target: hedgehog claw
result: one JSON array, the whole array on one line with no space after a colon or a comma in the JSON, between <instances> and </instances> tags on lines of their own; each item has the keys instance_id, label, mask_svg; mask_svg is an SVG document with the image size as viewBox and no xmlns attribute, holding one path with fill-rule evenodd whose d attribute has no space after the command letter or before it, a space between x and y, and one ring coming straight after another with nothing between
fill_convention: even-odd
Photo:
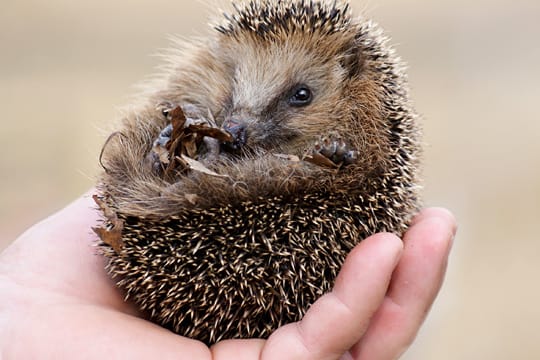
<instances>
[{"instance_id":1,"label":"hedgehog claw","mask_svg":"<svg viewBox=\"0 0 540 360\"><path fill-rule=\"evenodd\" d=\"M313 149L312 154L317 156L322 155L338 167L352 164L356 162L358 158L358 154L356 150L351 150L342 137L336 134L331 134L331 135L322 137L315 145Z\"/></svg>"},{"instance_id":2,"label":"hedgehog claw","mask_svg":"<svg viewBox=\"0 0 540 360\"><path fill-rule=\"evenodd\" d=\"M172 134L173 128L172 124L168 124L163 130L162 129L156 140L154 141L153 146L161 146L165 147L166 144L170 141Z\"/></svg>"},{"instance_id":3,"label":"hedgehog claw","mask_svg":"<svg viewBox=\"0 0 540 360\"><path fill-rule=\"evenodd\" d=\"M145 160L150 169L155 173L161 174L164 169L170 160L168 156L168 152L166 149L166 144L170 141L172 134L173 128L171 123L161 130L158 136L154 141L152 145L152 150L147 155Z\"/></svg>"},{"instance_id":4,"label":"hedgehog claw","mask_svg":"<svg viewBox=\"0 0 540 360\"><path fill-rule=\"evenodd\" d=\"M351 151L346 152L343 157L343 161L345 165L349 165L354 163L356 162L358 158L358 154L357 151L355 151L351 150Z\"/></svg>"}]
</instances>

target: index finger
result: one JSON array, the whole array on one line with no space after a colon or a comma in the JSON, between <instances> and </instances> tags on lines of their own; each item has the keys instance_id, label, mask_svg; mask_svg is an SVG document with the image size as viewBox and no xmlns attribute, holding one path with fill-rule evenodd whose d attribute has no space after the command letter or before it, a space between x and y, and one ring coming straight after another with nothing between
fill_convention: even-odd
<instances>
[{"instance_id":1,"label":"index finger","mask_svg":"<svg viewBox=\"0 0 540 360\"><path fill-rule=\"evenodd\" d=\"M351 351L355 359L396 359L412 343L418 331L439 291L443 281L449 254L456 228L455 220L452 214L443 209L432 208L424 210L413 222L411 227L404 237L404 253L392 277L388 293L382 305L373 318L369 328L362 340Z\"/></svg>"}]
</instances>

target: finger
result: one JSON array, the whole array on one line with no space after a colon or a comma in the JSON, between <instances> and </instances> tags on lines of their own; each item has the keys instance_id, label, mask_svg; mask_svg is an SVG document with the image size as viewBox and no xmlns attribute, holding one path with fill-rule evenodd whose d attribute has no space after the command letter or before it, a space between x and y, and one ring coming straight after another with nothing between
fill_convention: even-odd
<instances>
[{"instance_id":1,"label":"finger","mask_svg":"<svg viewBox=\"0 0 540 360\"><path fill-rule=\"evenodd\" d=\"M391 276L401 254L402 248L402 241L392 234L377 234L363 241L348 256L340 273L337 278L333 291L323 296L313 304L300 322L289 324L277 330L268 340L262 354L262 359L337 359L355 344L361 338L369 323L370 319L378 308L385 295Z\"/></svg>"},{"instance_id":2,"label":"finger","mask_svg":"<svg viewBox=\"0 0 540 360\"><path fill-rule=\"evenodd\" d=\"M456 220L454 216L448 209L437 207L432 207L430 208L425 208L418 214L414 217L409 227L411 227L420 222L433 217L437 217L449 223L451 228L451 232L455 235L457 229L457 225Z\"/></svg>"},{"instance_id":3,"label":"finger","mask_svg":"<svg viewBox=\"0 0 540 360\"><path fill-rule=\"evenodd\" d=\"M366 333L360 342L350 351L355 359L397 359L413 341L433 302L442 284L449 254L456 228L454 217L446 209L426 209L413 221L413 225L404 236L404 252L392 277L388 293L381 307L374 316Z\"/></svg>"}]
</instances>

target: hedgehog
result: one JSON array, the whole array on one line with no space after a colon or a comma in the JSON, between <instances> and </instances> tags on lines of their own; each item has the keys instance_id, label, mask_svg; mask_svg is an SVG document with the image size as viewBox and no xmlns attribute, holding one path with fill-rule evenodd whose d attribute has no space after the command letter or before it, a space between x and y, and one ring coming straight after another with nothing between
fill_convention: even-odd
<instances>
[{"instance_id":1,"label":"hedgehog","mask_svg":"<svg viewBox=\"0 0 540 360\"><path fill-rule=\"evenodd\" d=\"M104 214L102 227L94 229L100 236L99 251L108 259L107 270L122 291L150 320L178 334L212 344L226 338L265 338L283 324L300 320L314 300L330 290L347 254L363 239L377 232L403 233L420 206L419 175L421 150L418 117L411 103L404 66L377 24L353 13L346 1L288 0L255 0L237 4L216 23L207 38L179 42L167 53L165 69L122 116L120 127L104 144L101 161L104 171L100 176L95 198ZM177 155L170 146L175 134L189 141L190 152ZM202 134L193 129L193 124L208 130ZM213 131L222 135L207 135Z\"/></svg>"}]
</instances>

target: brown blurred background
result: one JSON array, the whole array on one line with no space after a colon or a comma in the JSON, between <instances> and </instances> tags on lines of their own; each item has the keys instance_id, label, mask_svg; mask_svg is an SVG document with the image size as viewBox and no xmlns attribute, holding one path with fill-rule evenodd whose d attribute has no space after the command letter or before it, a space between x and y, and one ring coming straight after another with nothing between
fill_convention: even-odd
<instances>
[{"instance_id":1,"label":"brown blurred background","mask_svg":"<svg viewBox=\"0 0 540 360\"><path fill-rule=\"evenodd\" d=\"M424 116L426 150L425 191L427 204L449 207L458 216L460 227L444 288L417 341L404 359L540 359L540 241L537 229L540 219L540 124L537 105L540 100L540 4L537 0L382 0L352 1L356 11L363 10L387 29L401 54L410 64L410 79L417 106ZM0 178L0 249L4 248L28 226L58 209L92 186L98 172L97 157L105 136L117 115L115 108L126 103L134 85L152 73L159 60L151 55L168 45L167 34L195 35L204 34L211 7L199 1L158 0L152 1L128 0L80 2L65 0L3 0L0 6Z\"/></svg>"}]
</instances>

